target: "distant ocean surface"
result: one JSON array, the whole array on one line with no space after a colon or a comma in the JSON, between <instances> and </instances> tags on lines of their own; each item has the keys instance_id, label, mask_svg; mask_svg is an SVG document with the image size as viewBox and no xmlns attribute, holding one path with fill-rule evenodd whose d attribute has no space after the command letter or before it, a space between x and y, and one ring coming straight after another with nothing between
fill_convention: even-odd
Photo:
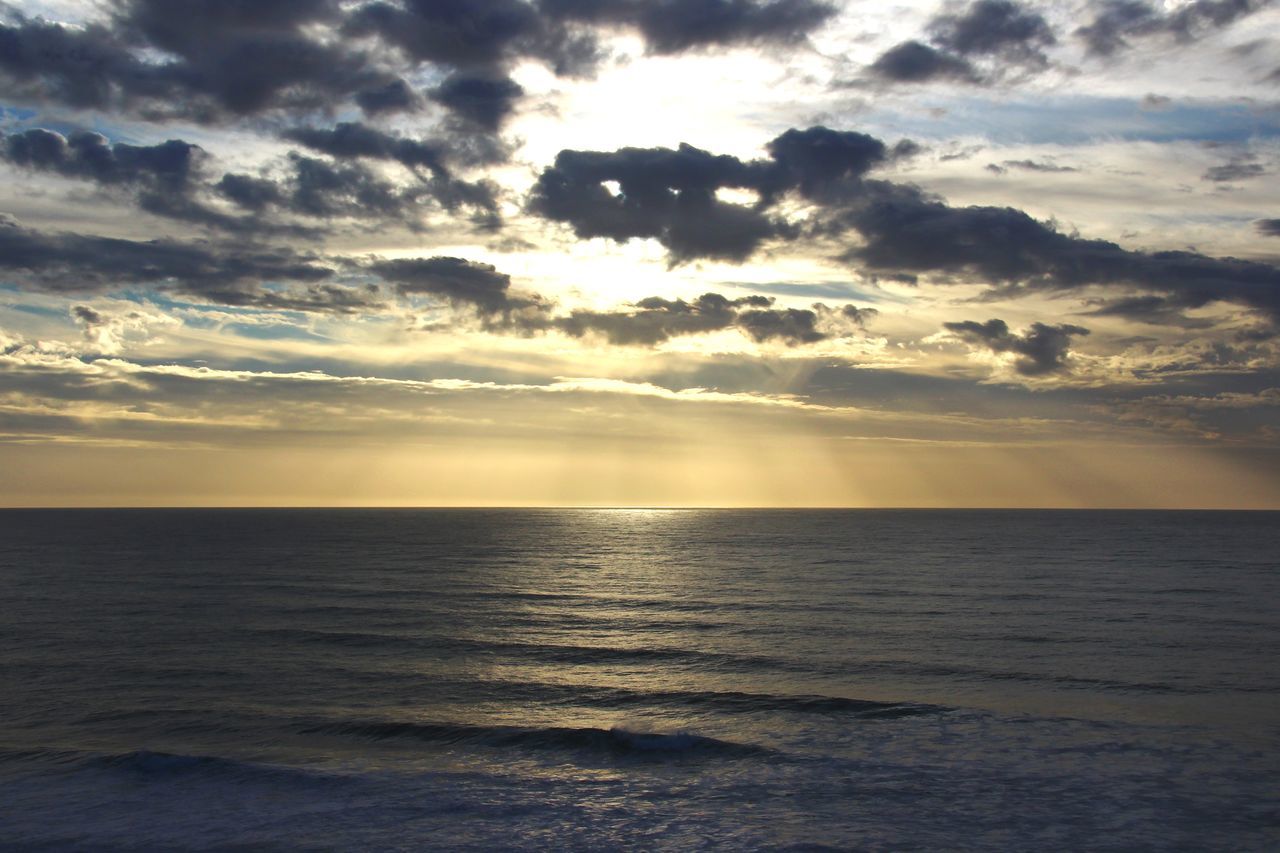
<instances>
[{"instance_id":1,"label":"distant ocean surface","mask_svg":"<svg viewBox=\"0 0 1280 853\"><path fill-rule=\"evenodd\" d=\"M1280 850L1280 514L1235 512L398 510L13 510L0 512L0 843L9 850L832 849L883 850Z\"/></svg>"}]
</instances>

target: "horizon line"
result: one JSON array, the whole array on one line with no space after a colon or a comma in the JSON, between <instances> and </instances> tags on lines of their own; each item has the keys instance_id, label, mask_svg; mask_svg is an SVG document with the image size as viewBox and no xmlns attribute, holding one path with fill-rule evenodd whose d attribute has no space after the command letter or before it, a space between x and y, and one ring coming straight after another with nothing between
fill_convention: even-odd
<instances>
[{"instance_id":1,"label":"horizon line","mask_svg":"<svg viewBox=\"0 0 1280 853\"><path fill-rule=\"evenodd\" d=\"M882 506L818 505L806 506L774 505L650 505L594 504L463 505L357 504L314 505L304 504L124 504L36 505L0 505L0 511L48 511L59 510L76 511L117 510L182 511L199 510L222 511L247 510L318 511L353 510L447 511L504 511L509 510L542 511L566 510L571 511L767 511L794 512L921 511L990 512L994 511L1085 512L1280 512L1280 507L1186 506L999 506L972 506L924 505Z\"/></svg>"}]
</instances>

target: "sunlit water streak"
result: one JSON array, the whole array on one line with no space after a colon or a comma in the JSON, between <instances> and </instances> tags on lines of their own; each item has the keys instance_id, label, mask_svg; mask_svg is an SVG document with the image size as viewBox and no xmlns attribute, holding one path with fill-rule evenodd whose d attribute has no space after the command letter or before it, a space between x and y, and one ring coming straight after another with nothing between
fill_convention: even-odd
<instances>
[{"instance_id":1,"label":"sunlit water streak","mask_svg":"<svg viewBox=\"0 0 1280 853\"><path fill-rule=\"evenodd\" d=\"M239 845L284 849L827 847L869 849L1275 849L1280 846L1277 749L1280 733L1280 514L856 511L137 511L0 511L0 715L0 843L22 849L208 849Z\"/></svg>"}]
</instances>

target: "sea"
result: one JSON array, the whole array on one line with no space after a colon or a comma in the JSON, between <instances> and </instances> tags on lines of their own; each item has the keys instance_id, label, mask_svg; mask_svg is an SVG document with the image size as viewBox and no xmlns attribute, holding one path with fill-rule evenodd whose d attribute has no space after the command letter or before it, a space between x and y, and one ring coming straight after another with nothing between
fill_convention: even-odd
<instances>
[{"instance_id":1,"label":"sea","mask_svg":"<svg viewBox=\"0 0 1280 853\"><path fill-rule=\"evenodd\" d=\"M9 510L0 512L0 849L25 851L808 850L1280 850L1280 512L546 509L197 510Z\"/></svg>"}]
</instances>

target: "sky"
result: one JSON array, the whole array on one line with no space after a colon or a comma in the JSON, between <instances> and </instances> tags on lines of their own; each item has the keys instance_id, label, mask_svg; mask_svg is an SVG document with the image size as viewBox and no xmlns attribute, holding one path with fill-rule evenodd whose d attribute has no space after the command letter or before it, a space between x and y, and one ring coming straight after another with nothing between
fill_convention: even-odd
<instances>
[{"instance_id":1,"label":"sky","mask_svg":"<svg viewBox=\"0 0 1280 853\"><path fill-rule=\"evenodd\" d=\"M876 3L815 0L35 0L0 4L0 506L760 506L1280 508L1280 4L1263 0L1081 0Z\"/></svg>"}]
</instances>

